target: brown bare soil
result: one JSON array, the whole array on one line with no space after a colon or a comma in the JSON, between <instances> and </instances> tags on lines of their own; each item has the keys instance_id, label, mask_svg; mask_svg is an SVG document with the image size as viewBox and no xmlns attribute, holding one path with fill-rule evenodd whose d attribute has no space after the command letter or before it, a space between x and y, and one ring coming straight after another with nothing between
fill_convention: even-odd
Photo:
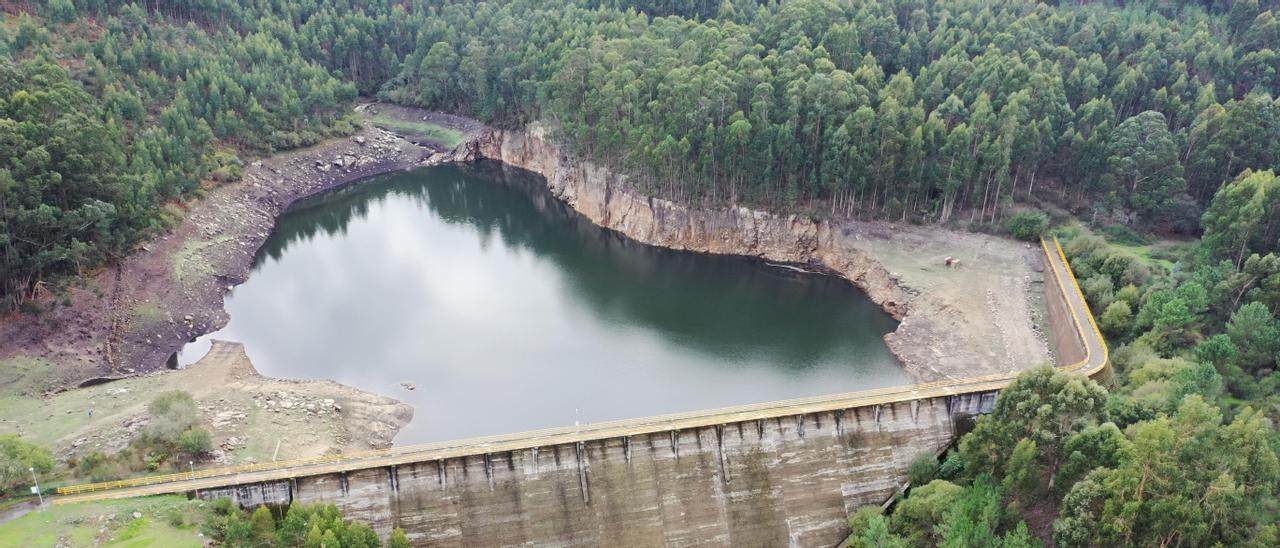
<instances>
[{"instance_id":1,"label":"brown bare soil","mask_svg":"<svg viewBox=\"0 0 1280 548\"><path fill-rule=\"evenodd\" d=\"M210 431L215 449L206 464L246 463L315 456L332 451L353 451L389 447L397 431L413 417L412 407L387 397L371 394L330 381L277 379L258 374L240 344L216 341L208 354L198 362L182 370L153 373L46 396L19 396L0 399L5 415L0 432L15 432L27 439L51 447L60 459L95 451L111 454L125 447L150 421L145 407L157 395L170 389L191 392L200 410L201 424Z\"/></svg>"},{"instance_id":2,"label":"brown bare soil","mask_svg":"<svg viewBox=\"0 0 1280 548\"><path fill-rule=\"evenodd\" d=\"M184 220L172 232L143 245L136 253L88 277L64 295L48 295L39 303L44 310L39 316L14 313L0 317L0 377L24 388L11 399L0 393L0 415L8 418L0 427L46 438L35 430L48 422L31 415L19 422L16 411L24 405L24 397L60 398L51 392L164 370L171 355L194 338L222 327L228 319L222 305L225 293L246 279L254 256L274 225L276 217L295 200L369 176L414 167L430 156L431 151L377 128L366 128L355 135L255 162L247 168L241 181L213 188L191 208ZM361 428L346 430L351 439L332 438L330 448L385 446L402 423L393 416L404 411L393 407L374 421L396 426L390 433ZM169 377L156 376L138 382L154 384L169 384ZM60 435L46 441L61 444L67 441ZM254 375L257 383L267 385L267 379ZM71 432L66 424L53 432ZM87 406L68 414L87 413ZM181 385L194 392L197 385Z\"/></svg>"},{"instance_id":3,"label":"brown bare soil","mask_svg":"<svg viewBox=\"0 0 1280 548\"><path fill-rule=\"evenodd\" d=\"M295 200L368 176L457 158L414 144L384 130L368 127L355 136L253 162L240 182L211 189L173 232L150 242L134 254L88 278L65 296L71 304L59 305L51 295L41 303L47 310L38 317L16 314L0 317L0 379L24 388L13 396L0 391L0 431L17 431L54 445L63 453L84 448L108 449L123 445L147 394L172 386L191 391L202 404L226 460L270 458L276 440L283 440L280 459L336 449L385 446L413 412L404 405L329 382L301 383L258 376L239 346L218 345L205 360L185 371L164 373L169 356L189 340L222 327L228 319L221 303L226 292L246 279L254 256L284 209ZM877 222L835 221L829 225L829 249L845 257L866 256L889 276L872 276L881 287L863 287L903 322L886 341L916 379L957 378L1030 367L1052 359L1046 340L1043 271L1038 247L981 234ZM377 112L429 121L476 139L487 128L466 118L376 104ZM285 400L325 409L331 399L345 410L322 417L281 410ZM128 378L122 381L57 393L102 378ZM946 256L961 259L957 268L944 266ZM100 410L88 421L87 407Z\"/></svg>"},{"instance_id":4,"label":"brown bare soil","mask_svg":"<svg viewBox=\"0 0 1280 548\"><path fill-rule=\"evenodd\" d=\"M846 222L841 225L839 244L864 251L888 270L892 279L909 294L908 313L897 331L885 337L890 347L917 378L932 380L969 377L1000 372L1014 372L1053 361L1047 342L1043 259L1040 247L993 236L932 227L870 222ZM947 267L944 260L949 256L960 261L958 266Z\"/></svg>"}]
</instances>

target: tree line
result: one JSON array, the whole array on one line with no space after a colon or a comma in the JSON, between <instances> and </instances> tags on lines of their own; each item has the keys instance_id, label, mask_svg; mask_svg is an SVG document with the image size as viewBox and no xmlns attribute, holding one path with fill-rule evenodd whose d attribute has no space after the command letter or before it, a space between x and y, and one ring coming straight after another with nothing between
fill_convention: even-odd
<instances>
[{"instance_id":1,"label":"tree line","mask_svg":"<svg viewBox=\"0 0 1280 548\"><path fill-rule=\"evenodd\" d=\"M987 229L1007 223L1011 232L1032 239L1046 228L1044 215L1022 212L1029 205L1073 214L1084 222L1058 229L1090 305L1113 348L1113 377L1103 385L1038 369L1019 380L945 461L913 465L914 490L888 516L862 511L850 521L860 545L1032 545L1049 538L1062 545L1274 545L1277 538L1280 393L1280 123L1280 27L1275 0L1229 0L1057 5L1010 0L832 0L677 2L661 0L461 1L180 0L174 1L34 0L5 3L0 40L0 296L16 305L49 283L122 255L179 220L187 201L212 184L237 179L246 157L309 144L354 130L348 105L359 96L462 113L505 128L544 120L574 152L622 172L645 192L704 205L749 204L825 217L877 218ZM1203 236L1172 248L1147 245L1152 231Z\"/></svg>"},{"instance_id":2,"label":"tree line","mask_svg":"<svg viewBox=\"0 0 1280 548\"><path fill-rule=\"evenodd\" d=\"M27 302L45 285L130 252L139 241L168 229L182 217L184 201L198 191L202 183L238 179L243 156L313 144L328 136L352 132L348 105L357 95L356 85L332 74L324 64L305 59L278 36L262 32L241 36L160 17L139 4L121 5L117 11L98 13L55 0L6 16L0 24L0 208L0 309Z\"/></svg>"},{"instance_id":3,"label":"tree line","mask_svg":"<svg viewBox=\"0 0 1280 548\"><path fill-rule=\"evenodd\" d=\"M1135 223L1194 233L1201 212L1220 186L1243 171L1279 168L1280 106L1277 102L1280 31L1273 0L1210 1L1056 6L1019 1L845 0L674 2L643 0L516 1L179 1L48 0L18 2L0 30L6 73L0 116L14 123L0 181L4 209L3 292L12 305L43 280L99 263L171 224L200 181L236 178L243 156L302 146L352 130L345 108L358 95L467 114L509 128L537 119L550 121L572 149L625 173L647 192L696 203L783 207L817 216L855 216L989 226L1003 222L1015 197L1048 196L1095 221ZM91 154L73 165L45 165L36 151L71 122L62 116L82 116L101 137L85 141ZM23 110L22 103L57 86L63 80L62 105ZM48 178L81 180L66 189Z\"/></svg>"},{"instance_id":4,"label":"tree line","mask_svg":"<svg viewBox=\"0 0 1280 548\"><path fill-rule=\"evenodd\" d=\"M580 7L532 2L448 4L426 17L399 76L382 87L382 98L467 113L498 124L517 125L536 118L552 120L579 152L628 173L648 190L691 201L740 202L806 208L813 214L856 214L921 222L997 222L1015 194L1030 195L1047 181L1068 201L1092 215L1194 232L1200 211L1221 184L1245 169L1273 169L1280 160L1275 148L1261 144L1280 135L1280 108L1276 104L1279 28L1270 2L1178 3L1162 7L1096 5L1058 8L1026 2L850 2L809 0L779 3L721 2L713 15L694 2L685 12L696 17L660 16L681 11L668 2L589 2Z\"/></svg>"}]
</instances>

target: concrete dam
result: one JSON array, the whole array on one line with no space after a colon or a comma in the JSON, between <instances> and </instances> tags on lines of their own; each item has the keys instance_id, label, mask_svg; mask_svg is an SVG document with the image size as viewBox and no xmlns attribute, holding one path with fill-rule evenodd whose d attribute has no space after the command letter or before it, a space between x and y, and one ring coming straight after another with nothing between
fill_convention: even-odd
<instances>
[{"instance_id":1,"label":"concrete dam","mask_svg":"<svg viewBox=\"0 0 1280 548\"><path fill-rule=\"evenodd\" d=\"M847 536L846 515L861 506L883 503L901 490L909 463L919 454L944 450L973 416L991 411L1000 390L1014 378L1005 374L791 400L347 454L148 477L62 488L57 503L169 493L190 493L205 498L230 497L243 505L326 502L336 504L347 517L367 522L385 537L393 527L402 527L416 544L467 546L530 544L573 545L662 545L831 546ZM1045 241L1045 288L1053 337L1067 372L1096 375L1107 364L1107 350L1058 243ZM507 405L519 413L517 402L495 402L490 405Z\"/></svg>"}]
</instances>

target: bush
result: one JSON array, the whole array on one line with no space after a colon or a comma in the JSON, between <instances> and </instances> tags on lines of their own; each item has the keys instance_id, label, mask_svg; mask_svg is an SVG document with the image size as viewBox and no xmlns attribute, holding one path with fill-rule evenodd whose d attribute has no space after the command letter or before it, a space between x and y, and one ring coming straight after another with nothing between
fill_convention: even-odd
<instances>
[{"instance_id":1,"label":"bush","mask_svg":"<svg viewBox=\"0 0 1280 548\"><path fill-rule=\"evenodd\" d=\"M175 528L180 528L186 526L186 517L182 510L178 508L169 508L164 515L166 522L171 526Z\"/></svg>"},{"instance_id":2,"label":"bush","mask_svg":"<svg viewBox=\"0 0 1280 548\"><path fill-rule=\"evenodd\" d=\"M890 518L892 531L908 538L913 545L937 545L942 539L936 535L935 527L943 522L943 515L951 505L965 491L963 487L944 480L935 480L927 484L919 486L913 489L909 497L902 501Z\"/></svg>"},{"instance_id":3,"label":"bush","mask_svg":"<svg viewBox=\"0 0 1280 548\"><path fill-rule=\"evenodd\" d=\"M410 548L412 545L403 529L397 527L393 529L391 534L388 539L386 545L389 548Z\"/></svg>"},{"instance_id":4,"label":"bush","mask_svg":"<svg viewBox=\"0 0 1280 548\"><path fill-rule=\"evenodd\" d=\"M174 390L161 393L155 397L148 406L148 410L151 420L146 429L147 436L163 442L173 444L177 442L182 434L196 424L198 415L197 407L191 395L185 391Z\"/></svg>"},{"instance_id":5,"label":"bush","mask_svg":"<svg viewBox=\"0 0 1280 548\"><path fill-rule=\"evenodd\" d=\"M1133 316L1129 304L1125 301L1117 300L1108 305L1103 314L1099 317L1098 321L1100 329L1109 336L1123 338L1129 331L1132 325Z\"/></svg>"},{"instance_id":6,"label":"bush","mask_svg":"<svg viewBox=\"0 0 1280 548\"><path fill-rule=\"evenodd\" d=\"M911 463L908 468L908 480L912 486L922 486L937 478L939 464L936 458L931 452L919 454Z\"/></svg>"},{"instance_id":7,"label":"bush","mask_svg":"<svg viewBox=\"0 0 1280 548\"><path fill-rule=\"evenodd\" d=\"M0 493L8 493L21 486L28 485L31 479L30 469L34 468L38 473L47 473L53 469L54 461L50 450L42 446L24 441L17 434L1 434L0 439Z\"/></svg>"},{"instance_id":8,"label":"bush","mask_svg":"<svg viewBox=\"0 0 1280 548\"><path fill-rule=\"evenodd\" d=\"M1093 309L1105 309L1110 305L1114 298L1114 285L1110 277L1104 274L1099 274L1083 280L1081 284L1081 288L1090 304Z\"/></svg>"},{"instance_id":9,"label":"bush","mask_svg":"<svg viewBox=\"0 0 1280 548\"><path fill-rule=\"evenodd\" d=\"M938 477L942 479L953 480L958 478L965 472L965 464L962 455L957 451L951 451L938 469Z\"/></svg>"},{"instance_id":10,"label":"bush","mask_svg":"<svg viewBox=\"0 0 1280 548\"><path fill-rule=\"evenodd\" d=\"M79 475L90 479L90 481L101 481L113 479L116 475L112 465L112 459L107 455L97 451L94 451L80 458L75 466L76 471Z\"/></svg>"},{"instance_id":11,"label":"bush","mask_svg":"<svg viewBox=\"0 0 1280 548\"><path fill-rule=\"evenodd\" d=\"M873 505L861 507L853 513L849 515L847 519L850 530L855 535L867 527L867 526L873 519L882 517L882 513L880 507Z\"/></svg>"},{"instance_id":12,"label":"bush","mask_svg":"<svg viewBox=\"0 0 1280 548\"><path fill-rule=\"evenodd\" d=\"M178 446L183 452L192 457L200 457L212 450L212 443L208 431L202 428L191 428L180 435L178 442Z\"/></svg>"},{"instance_id":13,"label":"bush","mask_svg":"<svg viewBox=\"0 0 1280 548\"><path fill-rule=\"evenodd\" d=\"M1035 241L1044 233L1048 226L1048 219L1047 215L1039 211L1025 211L1017 213L1010 217L1006 223L1006 230L1014 237L1020 240L1029 241Z\"/></svg>"}]
</instances>

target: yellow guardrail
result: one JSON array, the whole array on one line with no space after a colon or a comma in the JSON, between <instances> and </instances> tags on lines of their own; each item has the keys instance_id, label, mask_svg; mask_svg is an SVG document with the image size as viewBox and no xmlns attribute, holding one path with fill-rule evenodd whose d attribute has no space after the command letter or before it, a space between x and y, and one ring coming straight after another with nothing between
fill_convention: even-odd
<instances>
[{"instance_id":1,"label":"yellow guardrail","mask_svg":"<svg viewBox=\"0 0 1280 548\"><path fill-rule=\"evenodd\" d=\"M1064 249L1055 235L1053 239L1054 246L1074 290L1074 295L1078 297L1083 309L1083 314L1079 313L1068 294L1066 286L1055 269L1054 275L1063 291L1063 295L1082 341L1085 346L1086 356L1082 361L1069 368L1062 368L1074 371L1093 364L1085 373L1089 376L1093 376L1102 370L1109 361L1109 348L1096 323L1094 316L1065 255ZM1092 333L1094 342L1100 347L1101 359L1091 363L1092 350L1089 338L1086 333ZM1087 319L1090 325L1088 332L1080 322L1081 314ZM1042 238L1042 246L1045 250L1047 259L1049 252L1046 241Z\"/></svg>"},{"instance_id":2,"label":"yellow guardrail","mask_svg":"<svg viewBox=\"0 0 1280 548\"><path fill-rule=\"evenodd\" d=\"M1016 378L1018 372L1006 372L957 380L951 379L831 395L790 399L738 406L539 430L483 437L295 459L215 468L61 487L56 492L62 495L75 495L99 491L150 486L166 483L221 477L228 477L227 486L236 484L236 475L273 471L286 472L306 467L345 462L343 469L360 469L362 461L377 459L391 464L447 458L470 454L486 453L644 433L683 429L781 416L860 407L935 397L998 390ZM1063 371L1080 372L1093 376L1105 366L1109 353L1058 240L1054 238L1055 253L1050 251L1047 239L1041 241L1047 264L1063 296L1085 350L1085 359L1058 368ZM1074 294L1083 308L1076 307L1067 287L1075 288ZM1094 346L1100 346L1102 359L1095 360ZM1080 316L1086 317L1092 329L1086 330ZM71 499L55 499L55 503L76 502ZM1060 260L1061 270L1055 264L1054 256ZM281 479L305 474L285 475ZM1069 287L1063 276L1072 280Z\"/></svg>"}]
</instances>

